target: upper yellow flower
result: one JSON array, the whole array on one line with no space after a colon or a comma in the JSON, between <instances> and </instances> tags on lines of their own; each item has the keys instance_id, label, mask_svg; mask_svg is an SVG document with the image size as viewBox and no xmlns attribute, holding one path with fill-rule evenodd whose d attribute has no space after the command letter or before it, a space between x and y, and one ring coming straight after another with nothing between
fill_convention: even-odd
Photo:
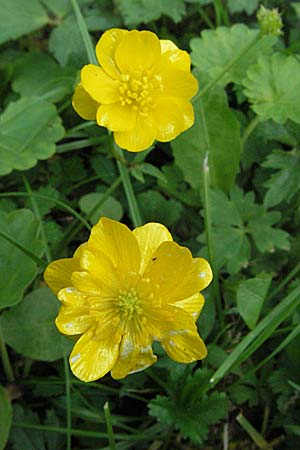
<instances>
[{"instance_id":1,"label":"upper yellow flower","mask_svg":"<svg viewBox=\"0 0 300 450\"><path fill-rule=\"evenodd\" d=\"M204 303L203 297L199 292L210 283L212 276L209 264L203 258L193 258L189 250L173 242L171 234L163 225L156 223L149 223L136 229L132 232L123 224L103 217L92 229L90 239L79 247L72 258L58 260L51 263L46 270L45 279L50 288L55 292L62 303L56 322L58 329L63 333L69 335L82 335L76 343L70 357L70 365L74 374L83 381L90 381L98 379L110 371L113 378L120 379L131 373L142 370L153 364L157 359L151 348L153 340L160 341L163 347L171 358L179 362L186 363L201 359L206 356L206 347L197 332L196 321Z\"/></svg>"},{"instance_id":2,"label":"upper yellow flower","mask_svg":"<svg viewBox=\"0 0 300 450\"><path fill-rule=\"evenodd\" d=\"M81 81L76 88L73 98L73 107L82 118L89 120L97 120L98 125L103 126L114 132L115 141L121 148L135 152L147 149L156 139L163 142L170 141L182 132L192 126L194 122L194 113L190 100L196 93L198 89L197 81L190 71L190 57L187 52L178 49L175 44L167 40L159 40L154 33L147 31L112 29L105 32L100 39L96 47L96 55L101 67L91 64L84 66L81 72Z\"/></svg>"}]
</instances>

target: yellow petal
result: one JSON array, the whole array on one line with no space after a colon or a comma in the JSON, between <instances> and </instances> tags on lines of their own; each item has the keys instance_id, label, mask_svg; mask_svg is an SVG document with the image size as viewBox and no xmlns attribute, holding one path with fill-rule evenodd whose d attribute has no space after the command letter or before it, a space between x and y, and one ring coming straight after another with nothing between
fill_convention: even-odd
<instances>
[{"instance_id":1,"label":"yellow petal","mask_svg":"<svg viewBox=\"0 0 300 450\"><path fill-rule=\"evenodd\" d=\"M141 273L143 273L154 252L159 246L163 242L168 241L172 241L172 235L164 225L157 223L148 223L144 225L133 230L133 233L136 238L137 239L141 254Z\"/></svg>"},{"instance_id":2,"label":"yellow petal","mask_svg":"<svg viewBox=\"0 0 300 450\"><path fill-rule=\"evenodd\" d=\"M171 99L162 98L155 101L156 107L154 111L153 110L153 115L155 119L157 128L156 135L156 139L162 142L166 142L173 139L183 131L184 127L184 116L183 111L179 108L177 103Z\"/></svg>"},{"instance_id":3,"label":"yellow petal","mask_svg":"<svg viewBox=\"0 0 300 450\"><path fill-rule=\"evenodd\" d=\"M186 272L182 278L177 278L177 282L173 289L171 287L166 294L168 301L173 303L187 298L193 295L206 288L212 279L212 272L210 267L208 263L205 259L201 258L193 258L191 265L187 269L186 267Z\"/></svg>"},{"instance_id":4,"label":"yellow petal","mask_svg":"<svg viewBox=\"0 0 300 450\"><path fill-rule=\"evenodd\" d=\"M56 295L62 288L72 286L71 276L73 272L80 269L78 261L73 258L65 258L67 259L62 259L54 261L48 265L44 274L44 278L47 284Z\"/></svg>"},{"instance_id":5,"label":"yellow petal","mask_svg":"<svg viewBox=\"0 0 300 450\"><path fill-rule=\"evenodd\" d=\"M127 334L122 339L119 356L114 366L111 371L111 374L114 379L120 379L125 377L129 374L133 373L138 372L147 368L156 362L157 358L152 351L151 345L143 346L136 340L135 336Z\"/></svg>"},{"instance_id":6,"label":"yellow petal","mask_svg":"<svg viewBox=\"0 0 300 450\"><path fill-rule=\"evenodd\" d=\"M87 246L81 256L80 263L82 268L91 274L95 278L101 280L101 286L105 286L110 289L120 289L119 283L119 279L117 275L116 269L112 261L109 256L108 256L93 245ZM93 243L93 240L90 241Z\"/></svg>"},{"instance_id":7,"label":"yellow petal","mask_svg":"<svg viewBox=\"0 0 300 450\"><path fill-rule=\"evenodd\" d=\"M81 83L76 86L72 101L72 105L75 110L79 116L86 120L96 120L96 116L97 110L100 105L94 100L90 96L84 89Z\"/></svg>"},{"instance_id":8,"label":"yellow petal","mask_svg":"<svg viewBox=\"0 0 300 450\"><path fill-rule=\"evenodd\" d=\"M177 98L179 97L184 99L189 100L197 93L198 89L198 82L196 78L190 73L182 70L174 70L168 66L164 67L162 66L161 74L162 76L163 91L158 93L157 96L162 97L172 97Z\"/></svg>"},{"instance_id":9,"label":"yellow petal","mask_svg":"<svg viewBox=\"0 0 300 450\"><path fill-rule=\"evenodd\" d=\"M114 28L106 31L101 37L96 46L96 52L97 58L100 64L107 74L113 78L119 78L120 73L116 64L115 59L115 52L117 47L123 38L128 34L128 30L118 29Z\"/></svg>"},{"instance_id":10,"label":"yellow petal","mask_svg":"<svg viewBox=\"0 0 300 450\"><path fill-rule=\"evenodd\" d=\"M137 117L136 126L132 130L128 131L118 132L114 132L114 137L117 144L122 148L132 152L137 152L145 150L150 147L153 143L155 139L156 131L156 125L152 117L148 116L145 118L139 115Z\"/></svg>"},{"instance_id":11,"label":"yellow petal","mask_svg":"<svg viewBox=\"0 0 300 450\"><path fill-rule=\"evenodd\" d=\"M163 300L170 297L169 293L174 291L178 283L185 278L186 275L190 270L192 262L192 257L190 251L186 248L180 246L174 242L163 242L154 253L151 260L146 268L144 276L150 278L151 283L156 284L160 286L160 292ZM191 295L186 295L185 298Z\"/></svg>"},{"instance_id":12,"label":"yellow petal","mask_svg":"<svg viewBox=\"0 0 300 450\"><path fill-rule=\"evenodd\" d=\"M178 331L170 332L168 337L161 342L162 346L168 354L170 358L178 362L183 363L188 363L205 358L207 354L207 351L204 343L198 334L192 332L188 330Z\"/></svg>"},{"instance_id":13,"label":"yellow petal","mask_svg":"<svg viewBox=\"0 0 300 450\"><path fill-rule=\"evenodd\" d=\"M97 121L98 125L103 126L107 128L112 131L125 131L133 129L135 127L137 115L137 112L133 110L131 106L127 105L122 106L120 102L107 105L101 105L97 113Z\"/></svg>"},{"instance_id":14,"label":"yellow petal","mask_svg":"<svg viewBox=\"0 0 300 450\"><path fill-rule=\"evenodd\" d=\"M128 272L139 272L140 262L140 253L137 241L132 232L125 225L113 220L106 218L101 218L99 222L92 229L90 238L88 242L90 248L94 248L105 254L112 262L117 271L120 276L124 275Z\"/></svg>"},{"instance_id":15,"label":"yellow petal","mask_svg":"<svg viewBox=\"0 0 300 450\"><path fill-rule=\"evenodd\" d=\"M69 307L63 305L60 309L59 313L55 321L57 327L60 332L67 335L76 335L81 334L87 331L91 326L95 324L95 318L89 314L89 307Z\"/></svg>"},{"instance_id":16,"label":"yellow petal","mask_svg":"<svg viewBox=\"0 0 300 450\"><path fill-rule=\"evenodd\" d=\"M95 327L93 327L81 336L75 345L69 359L71 369L74 375L81 380L87 382L96 380L104 376L108 372L109 372L114 365L118 357L119 349L119 344L114 340L100 340L95 333Z\"/></svg>"},{"instance_id":17,"label":"yellow petal","mask_svg":"<svg viewBox=\"0 0 300 450\"><path fill-rule=\"evenodd\" d=\"M205 301L203 295L199 293L197 293L185 299L174 303L175 307L181 308L186 312L192 316L195 321L197 320L204 305Z\"/></svg>"},{"instance_id":18,"label":"yellow petal","mask_svg":"<svg viewBox=\"0 0 300 450\"><path fill-rule=\"evenodd\" d=\"M161 61L161 65L164 66L171 63L173 69L183 70L189 72L190 70L190 58L189 54L185 51L179 49L172 41L166 40L160 40L162 56Z\"/></svg>"},{"instance_id":19,"label":"yellow petal","mask_svg":"<svg viewBox=\"0 0 300 450\"><path fill-rule=\"evenodd\" d=\"M99 67L92 64L90 64L83 67L81 71L81 80L84 90L97 102L107 104L114 103L119 100L119 81L115 80L110 77Z\"/></svg>"},{"instance_id":20,"label":"yellow petal","mask_svg":"<svg viewBox=\"0 0 300 450\"><path fill-rule=\"evenodd\" d=\"M75 288L79 291L90 295L101 296L108 296L111 292L108 287L104 284L99 276L97 277L92 275L87 272L83 271L75 271L72 275L72 283Z\"/></svg>"},{"instance_id":21,"label":"yellow petal","mask_svg":"<svg viewBox=\"0 0 300 450\"><path fill-rule=\"evenodd\" d=\"M158 65L160 61L161 53L160 43L158 37L153 33L149 31L142 31L132 30L123 37L116 49L115 54L115 59L118 66L123 74L129 74L135 71L140 71L144 72Z\"/></svg>"}]
</instances>

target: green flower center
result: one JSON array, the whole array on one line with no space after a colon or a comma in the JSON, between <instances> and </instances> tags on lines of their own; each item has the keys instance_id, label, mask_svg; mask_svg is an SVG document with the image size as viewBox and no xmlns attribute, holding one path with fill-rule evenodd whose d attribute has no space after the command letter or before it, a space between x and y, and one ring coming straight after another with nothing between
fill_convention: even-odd
<instances>
[{"instance_id":1,"label":"green flower center","mask_svg":"<svg viewBox=\"0 0 300 450\"><path fill-rule=\"evenodd\" d=\"M153 76L151 73L143 74L137 70L136 72L130 75L128 74L122 74L120 78L121 84L120 82L119 91L120 94L119 99L121 106L130 105L134 111L138 111L143 114L148 114L150 108L154 108L155 105L152 98L150 93L153 89L157 89L162 90L163 86L159 76Z\"/></svg>"},{"instance_id":2,"label":"green flower center","mask_svg":"<svg viewBox=\"0 0 300 450\"><path fill-rule=\"evenodd\" d=\"M140 300L134 288L132 288L128 290L121 290L119 291L119 295L117 298L117 303L121 314L123 319L124 318L130 320L135 314L139 314L143 311L140 305Z\"/></svg>"}]
</instances>

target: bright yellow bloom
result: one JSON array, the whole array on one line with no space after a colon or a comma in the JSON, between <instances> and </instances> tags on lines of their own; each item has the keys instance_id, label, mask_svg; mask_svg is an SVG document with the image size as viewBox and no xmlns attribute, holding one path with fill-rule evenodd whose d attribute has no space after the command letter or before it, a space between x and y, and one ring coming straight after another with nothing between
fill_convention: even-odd
<instances>
[{"instance_id":1,"label":"bright yellow bloom","mask_svg":"<svg viewBox=\"0 0 300 450\"><path fill-rule=\"evenodd\" d=\"M182 132L192 126L194 122L194 112L190 100L196 93L198 89L197 79L190 73L190 57L188 53L177 48L175 44L167 40L159 40L154 33L147 31L112 29L105 32L100 39L96 47L96 54L100 67L92 64L84 66L81 72L81 81L76 88L73 98L73 107L82 118L89 120L97 120L98 125L103 126L114 132L115 141L122 148L135 153L147 149L156 140L163 142L170 141Z\"/></svg>"},{"instance_id":2,"label":"bright yellow bloom","mask_svg":"<svg viewBox=\"0 0 300 450\"><path fill-rule=\"evenodd\" d=\"M171 234L162 224L150 223L131 231L123 224L103 217L92 229L89 240L79 247L72 258L58 260L51 263L46 270L45 279L50 288L56 293L62 304L56 322L59 331L67 335L80 335L70 356L70 365L74 374L83 381L90 381L98 379L110 371L113 378L120 379L131 373L137 372L151 366L157 359L153 353L151 345L154 340L160 341L162 346L171 358L184 364L204 358L206 354L206 348L197 331L196 321L204 303L204 298L199 292L209 284L212 278L211 270L207 261L201 258L193 258L189 250L173 242Z\"/></svg>"}]
</instances>

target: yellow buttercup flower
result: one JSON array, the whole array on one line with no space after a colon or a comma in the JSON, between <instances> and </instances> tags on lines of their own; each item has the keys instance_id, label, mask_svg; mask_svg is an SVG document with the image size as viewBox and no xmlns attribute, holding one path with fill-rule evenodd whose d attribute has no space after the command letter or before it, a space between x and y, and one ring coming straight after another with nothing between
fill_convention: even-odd
<instances>
[{"instance_id":1,"label":"yellow buttercup flower","mask_svg":"<svg viewBox=\"0 0 300 450\"><path fill-rule=\"evenodd\" d=\"M175 243L166 227L157 223L149 223L131 232L124 224L103 217L92 229L89 240L78 248L73 257L52 262L45 271L45 279L50 288L56 293L62 304L56 322L59 331L67 335L80 335L70 356L70 365L74 374L83 381L90 381L98 379L110 371L113 378L118 379L151 366L157 359L153 353L151 345L154 340L160 341L162 346L171 358L182 363L188 363L206 357L206 348L197 331L196 321L204 303L204 298L199 292L209 284L212 278L211 270L207 261L201 258L193 258L189 250Z\"/></svg>"},{"instance_id":2,"label":"yellow buttercup flower","mask_svg":"<svg viewBox=\"0 0 300 450\"><path fill-rule=\"evenodd\" d=\"M135 153L147 149L156 140L163 142L171 141L182 132L192 126L194 122L194 112L190 100L197 93L198 85L196 78L190 73L190 57L188 53L177 48L175 44L168 40L160 40L153 32L132 30L110 29L103 34L96 47L96 54L100 67L92 64L84 66L81 72L81 81L76 88L73 98L73 107L82 118L89 120L97 120L98 125L103 126L114 132L115 141L122 148Z\"/></svg>"}]
</instances>

